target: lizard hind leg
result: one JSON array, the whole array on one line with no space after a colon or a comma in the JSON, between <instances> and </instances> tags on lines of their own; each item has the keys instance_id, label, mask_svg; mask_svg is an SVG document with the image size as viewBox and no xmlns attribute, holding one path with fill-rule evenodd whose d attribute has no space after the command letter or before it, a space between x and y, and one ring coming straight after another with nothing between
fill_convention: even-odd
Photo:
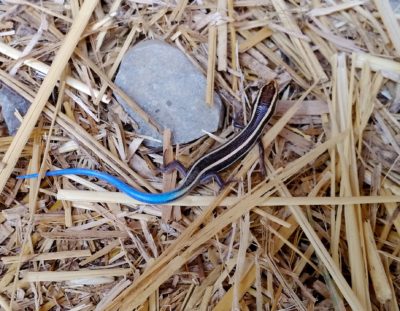
<instances>
[{"instance_id":1,"label":"lizard hind leg","mask_svg":"<svg viewBox=\"0 0 400 311\"><path fill-rule=\"evenodd\" d=\"M208 173L200 179L200 181L203 185L204 184L208 182L212 179L214 179L220 188L222 189L226 184L223 180L218 174L213 172L210 172Z\"/></svg>"}]
</instances>

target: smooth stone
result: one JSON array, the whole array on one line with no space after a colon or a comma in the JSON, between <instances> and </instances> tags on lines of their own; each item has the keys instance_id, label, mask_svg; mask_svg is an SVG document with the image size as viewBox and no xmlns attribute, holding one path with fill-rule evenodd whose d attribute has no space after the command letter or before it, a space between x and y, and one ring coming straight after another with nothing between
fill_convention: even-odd
<instances>
[{"instance_id":1,"label":"smooth stone","mask_svg":"<svg viewBox=\"0 0 400 311\"><path fill-rule=\"evenodd\" d=\"M179 49L158 40L150 40L140 42L128 51L122 61L115 83L143 109L151 117L164 129L168 128L172 131L173 143L187 143L205 135L204 131L213 132L217 130L219 126L223 107L218 95L214 93L214 104L211 108L205 101L206 87L206 78ZM146 144L154 147L162 145L162 136L137 115L117 94L117 99L131 118L138 124L138 134L154 138L160 141L147 140Z\"/></svg>"},{"instance_id":2,"label":"smooth stone","mask_svg":"<svg viewBox=\"0 0 400 311\"><path fill-rule=\"evenodd\" d=\"M400 0L390 0L390 3L395 13L400 13Z\"/></svg>"},{"instance_id":3,"label":"smooth stone","mask_svg":"<svg viewBox=\"0 0 400 311\"><path fill-rule=\"evenodd\" d=\"M28 110L31 103L23 97L6 86L0 84L0 105L2 108L2 113L10 135L15 135L20 125L19 119L14 115L17 110L21 116L24 116Z\"/></svg>"}]
</instances>

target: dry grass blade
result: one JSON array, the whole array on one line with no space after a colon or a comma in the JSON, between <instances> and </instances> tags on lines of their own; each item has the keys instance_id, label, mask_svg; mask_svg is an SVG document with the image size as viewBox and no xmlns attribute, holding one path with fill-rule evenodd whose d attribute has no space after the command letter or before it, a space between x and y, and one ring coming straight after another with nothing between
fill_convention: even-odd
<instances>
[{"instance_id":1,"label":"dry grass blade","mask_svg":"<svg viewBox=\"0 0 400 311\"><path fill-rule=\"evenodd\" d=\"M393 10L389 1L390 0L374 0L374 2L382 19L390 38L393 45L395 47L397 56L400 56L400 43L398 39L400 36L400 25L399 25Z\"/></svg>"},{"instance_id":2,"label":"dry grass blade","mask_svg":"<svg viewBox=\"0 0 400 311\"><path fill-rule=\"evenodd\" d=\"M46 77L22 123L20 128L9 148L3 158L2 161L5 166L0 171L0 191L2 191L15 166L20 154L29 138L30 135L56 83L59 78L73 51L80 38L80 36L85 28L98 1L85 1L77 17L65 39L63 44L58 52Z\"/></svg>"},{"instance_id":3,"label":"dry grass blade","mask_svg":"<svg viewBox=\"0 0 400 311\"><path fill-rule=\"evenodd\" d=\"M88 95L92 95L99 96L100 92L97 90L92 90L84 83L72 77L67 76L65 80L68 85ZM16 49L11 47L3 42L0 42L0 53L1 53L13 59L17 60L22 57L22 53ZM24 64L36 70L45 75L47 75L50 69L50 67L42 62L30 59L24 61ZM101 99L103 103L109 103L110 99L106 96L102 96Z\"/></svg>"},{"instance_id":4,"label":"dry grass blade","mask_svg":"<svg viewBox=\"0 0 400 311\"><path fill-rule=\"evenodd\" d=\"M362 196L356 197L352 196L346 197L296 197L292 198L280 197L272 197L266 198L262 203L263 206L280 206L291 205L297 203L300 205L332 205L355 204L393 203L400 202L400 196L386 195L384 196ZM57 194L57 199L62 200L77 202L108 203L128 204L133 206L138 205L150 205L152 204L143 203L131 198L125 194L117 192L103 192L72 190L68 190L62 189ZM166 205L173 206L189 206L193 207L200 206L208 206L217 198L214 196L193 196L189 195L175 201L167 203ZM237 203L242 198L232 197L227 197L220 202L224 206L231 206Z\"/></svg>"}]
</instances>

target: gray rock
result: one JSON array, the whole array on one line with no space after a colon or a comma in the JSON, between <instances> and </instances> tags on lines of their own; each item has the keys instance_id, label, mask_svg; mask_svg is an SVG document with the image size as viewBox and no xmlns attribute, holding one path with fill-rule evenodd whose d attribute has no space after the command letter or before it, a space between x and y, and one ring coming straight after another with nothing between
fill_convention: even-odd
<instances>
[{"instance_id":1,"label":"gray rock","mask_svg":"<svg viewBox=\"0 0 400 311\"><path fill-rule=\"evenodd\" d=\"M18 111L23 117L29 109L30 103L25 98L15 92L6 86L0 84L0 105L2 108L2 113L8 129L10 135L14 135L17 131L20 125L20 121L15 116L15 111Z\"/></svg>"},{"instance_id":2,"label":"gray rock","mask_svg":"<svg viewBox=\"0 0 400 311\"><path fill-rule=\"evenodd\" d=\"M392 7L393 8L395 13L400 13L400 0L390 0L390 3Z\"/></svg>"},{"instance_id":3,"label":"gray rock","mask_svg":"<svg viewBox=\"0 0 400 311\"><path fill-rule=\"evenodd\" d=\"M139 106L162 127L171 129L174 143L186 143L203 136L202 130L212 132L217 130L220 122L222 104L218 95L214 94L214 104L212 108L205 103L206 85L206 78L190 61L180 50L161 41L155 40L149 40L137 44L127 52L120 66L115 82L125 93L137 102ZM125 102L117 95L117 99L131 117L139 126L138 134L149 136L162 141L162 136L131 110ZM161 146L161 144L153 141L146 142L152 146Z\"/></svg>"}]
</instances>

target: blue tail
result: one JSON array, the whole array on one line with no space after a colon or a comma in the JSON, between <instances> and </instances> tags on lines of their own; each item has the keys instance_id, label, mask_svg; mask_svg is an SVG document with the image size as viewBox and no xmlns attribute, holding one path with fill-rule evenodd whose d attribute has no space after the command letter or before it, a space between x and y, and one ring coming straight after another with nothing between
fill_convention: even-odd
<instances>
[{"instance_id":1,"label":"blue tail","mask_svg":"<svg viewBox=\"0 0 400 311\"><path fill-rule=\"evenodd\" d=\"M115 187L120 191L123 192L132 198L136 200L140 201L144 203L155 204L161 204L170 202L175 200L185 194L185 190L180 188L168 192L156 194L142 192L128 185L122 181L115 177L106 173L94 170L81 168L69 168L71 169L66 169L51 171L46 172L45 176L79 175L89 176L98 178L107 182ZM37 178L39 174L35 173L35 174L22 175L17 177L19 179L26 179Z\"/></svg>"}]
</instances>

